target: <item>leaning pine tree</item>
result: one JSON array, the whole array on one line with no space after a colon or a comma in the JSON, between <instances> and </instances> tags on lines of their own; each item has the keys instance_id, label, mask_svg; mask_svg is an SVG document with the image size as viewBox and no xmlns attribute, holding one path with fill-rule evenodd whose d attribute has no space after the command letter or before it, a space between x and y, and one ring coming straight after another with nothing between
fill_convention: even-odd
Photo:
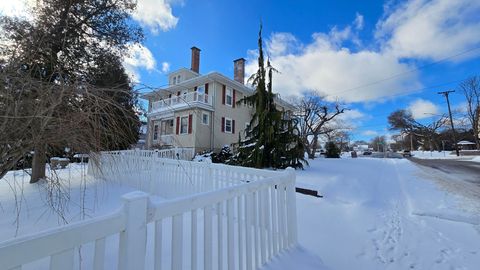
<instances>
[{"instance_id":1,"label":"leaning pine tree","mask_svg":"<svg viewBox=\"0 0 480 270\"><path fill-rule=\"evenodd\" d=\"M269 59L265 68L261 30L260 26L258 45L259 49L258 66L258 71L251 76L249 80L255 88L254 95L243 97L238 103L247 103L255 108L249 127L246 130L246 139L240 140L237 154L231 159L232 163L244 166L260 168L284 168L288 167L303 168L304 161L304 147L298 135L296 124L294 119L290 119L286 113L277 109L274 102L275 96L272 91L272 75L275 70L271 65Z\"/></svg>"}]
</instances>

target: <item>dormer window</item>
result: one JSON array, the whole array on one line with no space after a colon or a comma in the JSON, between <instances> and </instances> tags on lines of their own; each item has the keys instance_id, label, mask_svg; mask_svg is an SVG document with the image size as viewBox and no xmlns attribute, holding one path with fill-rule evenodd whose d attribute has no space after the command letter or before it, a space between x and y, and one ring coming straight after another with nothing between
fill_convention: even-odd
<instances>
[{"instance_id":1,"label":"dormer window","mask_svg":"<svg viewBox=\"0 0 480 270\"><path fill-rule=\"evenodd\" d=\"M181 81L181 75L178 75L177 78L177 83L180 83Z\"/></svg>"},{"instance_id":2,"label":"dormer window","mask_svg":"<svg viewBox=\"0 0 480 270\"><path fill-rule=\"evenodd\" d=\"M177 81L177 77L175 76L174 75L172 84L175 85Z\"/></svg>"}]
</instances>

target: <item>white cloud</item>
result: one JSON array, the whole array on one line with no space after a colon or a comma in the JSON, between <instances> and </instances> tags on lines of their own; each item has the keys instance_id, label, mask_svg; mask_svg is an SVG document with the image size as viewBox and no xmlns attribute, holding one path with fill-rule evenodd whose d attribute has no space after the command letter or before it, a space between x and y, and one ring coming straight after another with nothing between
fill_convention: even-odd
<instances>
[{"instance_id":1,"label":"white cloud","mask_svg":"<svg viewBox=\"0 0 480 270\"><path fill-rule=\"evenodd\" d=\"M376 37L382 40L383 50L393 54L398 57L431 59L436 60L454 55L480 45L480 20L477 19L480 12L480 1L476 0L464 0L460 1L444 0L411 0L394 7L387 7L383 19L377 23ZM472 53L466 56L472 56Z\"/></svg>"},{"instance_id":2,"label":"white cloud","mask_svg":"<svg viewBox=\"0 0 480 270\"><path fill-rule=\"evenodd\" d=\"M420 86L415 73L360 89L351 89L392 75L408 71L412 68L404 63L400 63L398 59L388 54L367 50L362 50L355 52L341 46L343 41L355 39L355 34L350 27L343 29L334 28L328 33L315 33L311 44L299 44L297 51L287 50L299 41L289 34L283 33L275 33L267 41L267 50L270 54L272 63L281 73L274 75L274 90L285 97L292 95L301 95L304 91L317 90L324 94L330 100L340 99L347 102L369 101L402 92L405 88L412 89ZM253 74L257 68L257 64L251 53L246 68L246 74ZM274 53L269 52L269 48L274 48Z\"/></svg>"},{"instance_id":3,"label":"white cloud","mask_svg":"<svg viewBox=\"0 0 480 270\"><path fill-rule=\"evenodd\" d=\"M179 19L173 15L171 6L172 2L171 0L138 0L137 7L135 11L132 15L134 19L144 26L149 28L153 33L157 33L159 30L163 31L167 31L173 29L177 24Z\"/></svg>"},{"instance_id":4,"label":"white cloud","mask_svg":"<svg viewBox=\"0 0 480 270\"><path fill-rule=\"evenodd\" d=\"M364 25L364 19L363 15L359 14L360 13L356 13L356 17L354 21L354 23L355 29L359 30L363 29Z\"/></svg>"},{"instance_id":5,"label":"white cloud","mask_svg":"<svg viewBox=\"0 0 480 270\"><path fill-rule=\"evenodd\" d=\"M417 99L410 103L407 109L412 113L412 115L416 120L421 119L428 118L439 114L440 110L438 106L431 102L427 100L421 99Z\"/></svg>"},{"instance_id":6,"label":"white cloud","mask_svg":"<svg viewBox=\"0 0 480 270\"><path fill-rule=\"evenodd\" d=\"M377 136L380 134L376 131L372 130L365 130L367 131L363 131L362 134L362 135L367 136L374 137L372 136Z\"/></svg>"},{"instance_id":7,"label":"white cloud","mask_svg":"<svg viewBox=\"0 0 480 270\"><path fill-rule=\"evenodd\" d=\"M156 62L154 57L150 50L146 47L140 44L136 43L137 44L130 44L128 47L128 54L124 58L124 66L127 72L131 78L133 82L138 82L140 79L139 69L145 69L149 71L155 70L156 66Z\"/></svg>"},{"instance_id":8,"label":"white cloud","mask_svg":"<svg viewBox=\"0 0 480 270\"><path fill-rule=\"evenodd\" d=\"M162 66L161 71L164 73L168 73L170 70L170 64L167 62L162 62Z\"/></svg>"},{"instance_id":9,"label":"white cloud","mask_svg":"<svg viewBox=\"0 0 480 270\"><path fill-rule=\"evenodd\" d=\"M356 129L361 122L363 120L369 117L360 111L355 109L348 109L350 110L346 110L341 114L336 117L328 123L327 123L326 127L333 127L341 129L350 130Z\"/></svg>"},{"instance_id":10,"label":"white cloud","mask_svg":"<svg viewBox=\"0 0 480 270\"><path fill-rule=\"evenodd\" d=\"M474 0L453 1L449 0L412 0L401 2L389 1L385 8L384 14L377 24L372 42L364 46L359 38L359 32L364 28L364 17L358 13L351 24L344 27L333 26L327 33L313 33L311 42L303 43L290 33L273 33L266 41L266 50L271 59L272 65L282 73L274 75L274 89L283 96L294 95L300 96L304 91L315 89L326 95L331 100L340 99L346 102L374 102L424 87L419 80L419 71L415 71L417 61L404 61L407 60L437 60L452 56L480 45L480 21L478 17L480 10L480 1ZM246 69L247 76L257 70L254 54L249 53ZM449 59L453 62L475 56L473 52Z\"/></svg>"},{"instance_id":11,"label":"white cloud","mask_svg":"<svg viewBox=\"0 0 480 270\"><path fill-rule=\"evenodd\" d=\"M167 31L173 29L177 25L179 18L173 15L171 4L179 4L183 5L183 1L179 0L137 0L137 6L132 15L133 18L143 26L149 28L154 34L160 31ZM0 14L10 16L27 16L27 11L35 5L37 0L2 0L0 3Z\"/></svg>"}]
</instances>

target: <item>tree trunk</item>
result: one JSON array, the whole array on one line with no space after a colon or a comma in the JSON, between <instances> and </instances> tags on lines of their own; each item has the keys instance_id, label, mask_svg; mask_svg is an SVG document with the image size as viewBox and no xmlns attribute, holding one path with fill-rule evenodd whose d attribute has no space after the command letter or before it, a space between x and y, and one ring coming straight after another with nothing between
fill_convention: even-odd
<instances>
[{"instance_id":1,"label":"tree trunk","mask_svg":"<svg viewBox=\"0 0 480 270\"><path fill-rule=\"evenodd\" d=\"M31 176L30 183L35 183L39 181L40 179L44 179L45 178L46 156L46 145L44 144L39 144L35 146L33 158L32 163L32 172Z\"/></svg>"},{"instance_id":2,"label":"tree trunk","mask_svg":"<svg viewBox=\"0 0 480 270\"><path fill-rule=\"evenodd\" d=\"M310 157L308 158L313 160L315 158L315 154L317 149L318 137L319 136L315 135L314 136L312 140L312 146L310 150L309 156Z\"/></svg>"}]
</instances>

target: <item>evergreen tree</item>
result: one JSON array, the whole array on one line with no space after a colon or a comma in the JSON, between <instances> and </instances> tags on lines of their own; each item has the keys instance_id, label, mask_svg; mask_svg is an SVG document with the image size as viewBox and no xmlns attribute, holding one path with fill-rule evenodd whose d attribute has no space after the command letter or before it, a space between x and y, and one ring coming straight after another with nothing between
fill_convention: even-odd
<instances>
[{"instance_id":1,"label":"evergreen tree","mask_svg":"<svg viewBox=\"0 0 480 270\"><path fill-rule=\"evenodd\" d=\"M325 144L326 153L325 151L325 157L328 158L340 158L340 155L341 151L334 142L330 141Z\"/></svg>"},{"instance_id":2,"label":"evergreen tree","mask_svg":"<svg viewBox=\"0 0 480 270\"><path fill-rule=\"evenodd\" d=\"M262 27L260 27L258 43L259 52L257 72L251 76L249 80L255 88L254 95L247 96L238 101L239 104L243 102L248 104L254 106L255 110L249 126L246 130L246 136L245 140L239 142L239 149L237 154L232 158L232 162L244 166L260 168L284 168L288 167L303 168L304 158L304 147L299 137L295 122L291 119L283 112L277 109L274 102L275 96L272 91L273 73L277 71L275 70L268 59L265 67L262 37Z\"/></svg>"},{"instance_id":3,"label":"evergreen tree","mask_svg":"<svg viewBox=\"0 0 480 270\"><path fill-rule=\"evenodd\" d=\"M128 80L118 60L126 53L129 44L140 42L143 38L142 29L130 21L130 16L136 5L136 1L124 0L88 0L80 1L46 0L37 2L28 19L0 16L0 38L11 43L0 48L0 72L1 82L0 104L9 104L0 107L1 114L13 117L1 120L0 126L6 130L15 130L2 138L0 148L0 176L8 170L24 154L34 150L31 180L32 184L44 177L47 155L50 150L69 146L83 152L122 148L137 139L138 121L131 113L135 97L124 84ZM123 86L116 88L120 81Z\"/></svg>"}]
</instances>

